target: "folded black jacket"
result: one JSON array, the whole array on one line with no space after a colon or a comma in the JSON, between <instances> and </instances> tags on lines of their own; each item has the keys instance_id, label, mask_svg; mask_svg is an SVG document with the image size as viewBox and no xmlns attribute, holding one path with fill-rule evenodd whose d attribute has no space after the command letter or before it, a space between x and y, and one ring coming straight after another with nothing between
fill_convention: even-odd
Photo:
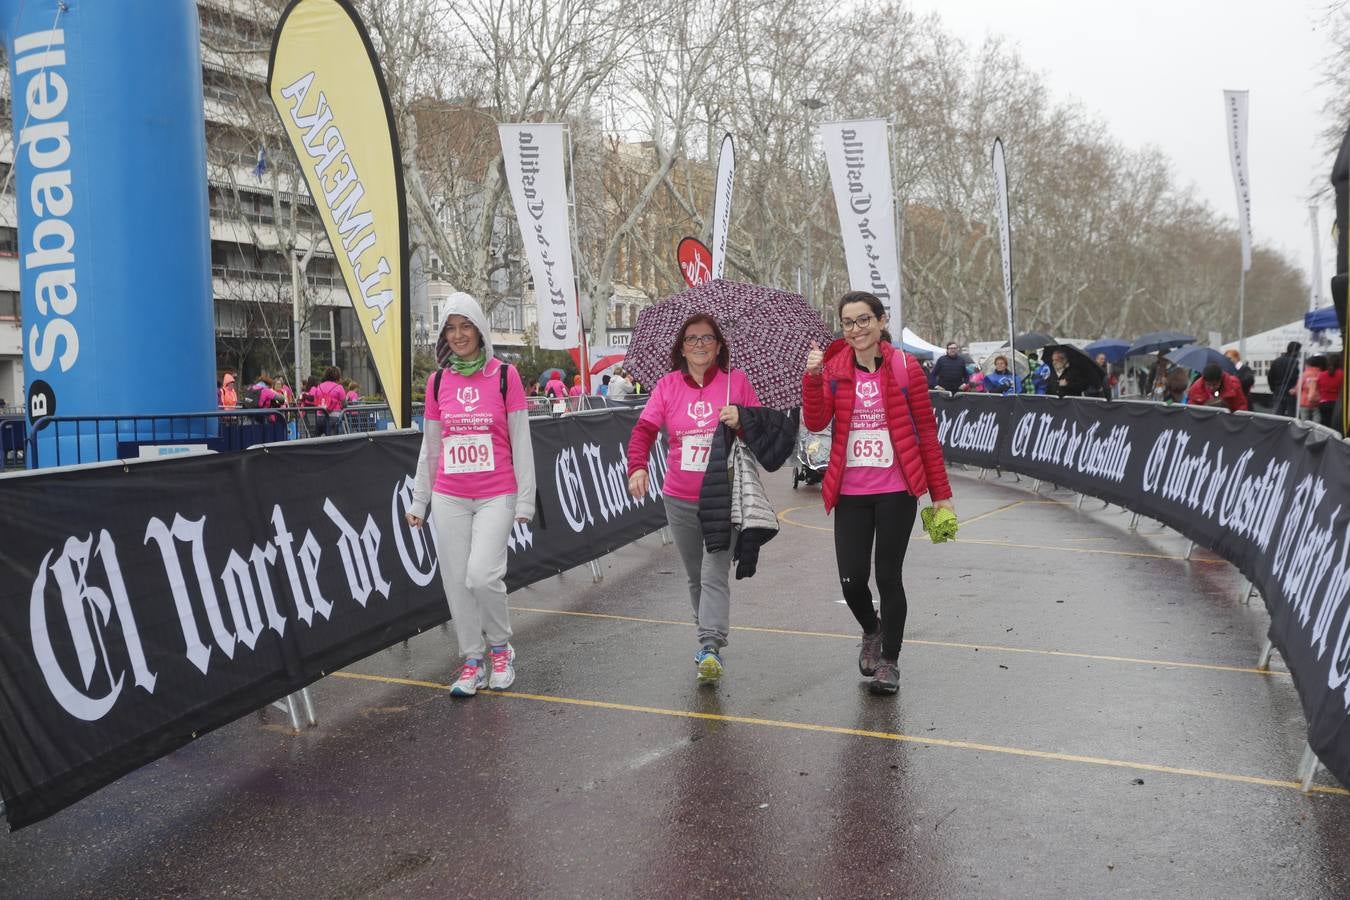
<instances>
[{"instance_id":1,"label":"folded black jacket","mask_svg":"<svg viewBox=\"0 0 1350 900\"><path fill-rule=\"evenodd\" d=\"M729 451L737 433L728 427L721 426L713 442L699 497L698 512L706 552L720 552L731 547L731 482L728 469ZM764 471L775 471L789 458L794 448L798 430L799 410L793 409L788 415L770 408L738 406L742 438ZM776 533L761 529L741 529L732 558L741 562L737 571L737 578L752 576L760 547Z\"/></svg>"}]
</instances>

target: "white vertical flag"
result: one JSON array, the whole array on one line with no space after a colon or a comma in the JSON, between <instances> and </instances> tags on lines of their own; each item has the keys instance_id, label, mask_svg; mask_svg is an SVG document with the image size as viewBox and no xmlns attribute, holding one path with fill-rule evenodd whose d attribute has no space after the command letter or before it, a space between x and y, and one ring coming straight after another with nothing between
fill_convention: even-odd
<instances>
[{"instance_id":1,"label":"white vertical flag","mask_svg":"<svg viewBox=\"0 0 1350 900\"><path fill-rule=\"evenodd\" d=\"M1323 303L1322 284L1322 254L1321 237L1319 223L1319 207L1315 204L1310 204L1309 209L1313 246L1312 273L1309 300L1309 311L1315 310L1321 307Z\"/></svg>"},{"instance_id":2,"label":"white vertical flag","mask_svg":"<svg viewBox=\"0 0 1350 900\"><path fill-rule=\"evenodd\" d=\"M547 349L569 349L580 345L580 325L573 265L564 164L567 137L565 124L499 124L499 134L507 179L534 285L537 306L539 347Z\"/></svg>"},{"instance_id":3,"label":"white vertical flag","mask_svg":"<svg viewBox=\"0 0 1350 900\"><path fill-rule=\"evenodd\" d=\"M895 321L900 321L901 286L888 143L888 122L879 119L822 123L820 130L831 177L845 251L851 289L870 292L879 298Z\"/></svg>"},{"instance_id":4,"label":"white vertical flag","mask_svg":"<svg viewBox=\"0 0 1350 900\"><path fill-rule=\"evenodd\" d=\"M991 159L994 181L994 193L1000 236L1000 245L1006 314L1009 334L1009 347L1013 346L1015 339L1014 315L1015 311L1013 288L1010 220L1006 164L1001 138L996 137L992 145Z\"/></svg>"},{"instance_id":5,"label":"white vertical flag","mask_svg":"<svg viewBox=\"0 0 1350 900\"><path fill-rule=\"evenodd\" d=\"M726 245L728 237L735 169L734 141L732 135L728 133L724 137L721 146L715 188L712 239L712 262L711 277L716 280L724 277L726 253Z\"/></svg>"},{"instance_id":6,"label":"white vertical flag","mask_svg":"<svg viewBox=\"0 0 1350 900\"><path fill-rule=\"evenodd\" d=\"M1250 191L1247 154L1248 122L1248 91L1224 91L1225 112L1227 121L1230 161L1235 188L1238 211L1238 225L1241 238L1243 273L1251 269L1252 238L1250 220Z\"/></svg>"}]
</instances>

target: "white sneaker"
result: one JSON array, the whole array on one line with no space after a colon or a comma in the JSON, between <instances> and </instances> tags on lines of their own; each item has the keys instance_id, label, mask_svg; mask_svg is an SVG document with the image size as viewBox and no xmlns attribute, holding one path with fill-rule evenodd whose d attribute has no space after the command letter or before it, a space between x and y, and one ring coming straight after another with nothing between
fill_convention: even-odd
<instances>
[{"instance_id":1,"label":"white sneaker","mask_svg":"<svg viewBox=\"0 0 1350 900\"><path fill-rule=\"evenodd\" d=\"M498 650L494 648L490 651L489 658L491 672L488 682L488 687L493 690L504 690L510 687L515 679L515 670L514 666L515 652L513 647L508 643L504 649Z\"/></svg>"},{"instance_id":2,"label":"white sneaker","mask_svg":"<svg viewBox=\"0 0 1350 900\"><path fill-rule=\"evenodd\" d=\"M478 690L488 684L488 671L484 660L472 660L466 659L455 682L450 687L451 696L462 697L474 696Z\"/></svg>"}]
</instances>

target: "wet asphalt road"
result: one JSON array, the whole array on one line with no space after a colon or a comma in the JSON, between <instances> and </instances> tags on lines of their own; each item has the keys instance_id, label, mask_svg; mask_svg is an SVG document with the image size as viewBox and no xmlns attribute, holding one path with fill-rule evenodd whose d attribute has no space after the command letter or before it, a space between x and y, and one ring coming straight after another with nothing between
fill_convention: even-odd
<instances>
[{"instance_id":1,"label":"wet asphalt road","mask_svg":"<svg viewBox=\"0 0 1350 900\"><path fill-rule=\"evenodd\" d=\"M1186 540L1147 521L1130 533L1127 514L1091 500L1075 512L1073 495L958 471L953 480L964 528L956 546L913 542L905 572L911 610L897 698L872 697L856 672L857 630L836 592L831 535L816 488L792 492L786 471L768 481L785 524L753 580L735 583L727 678L715 689L694 684L694 635L676 553L655 535L606 558L600 586L583 569L512 595L520 677L510 693L453 701L444 689L457 667L451 632L437 628L315 685L320 727L295 736L276 710L247 717L133 774L43 823L0 839L0 896L243 896L852 897L913 896L1350 897L1350 796L1322 772L1319 792L1304 796L1293 783L1303 743L1303 719L1288 675L1253 671L1268 621L1262 605L1242 606L1237 571L1199 551L1185 562Z\"/></svg>"}]
</instances>

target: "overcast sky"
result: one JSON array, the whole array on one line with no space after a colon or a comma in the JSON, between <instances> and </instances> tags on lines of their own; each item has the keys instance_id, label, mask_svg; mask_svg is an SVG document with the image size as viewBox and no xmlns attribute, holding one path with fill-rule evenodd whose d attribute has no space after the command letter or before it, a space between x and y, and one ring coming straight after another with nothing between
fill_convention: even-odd
<instances>
[{"instance_id":1,"label":"overcast sky","mask_svg":"<svg viewBox=\"0 0 1350 900\"><path fill-rule=\"evenodd\" d=\"M1329 178L1331 161L1320 134L1326 125L1319 71L1330 48L1320 20L1327 0L1145 0L1110 4L1089 0L909 0L917 13L937 12L949 32L977 48L988 35L1000 35L1016 46L1029 67L1042 73L1057 100L1075 99L1107 122L1114 136L1131 147L1157 146L1171 159L1178 183L1191 184L1218 212L1235 218L1236 202L1227 151L1222 91L1229 88L1249 90L1249 150L1253 233L1256 243L1278 249L1311 275L1313 252L1307 197ZM1329 198L1319 208L1324 282L1334 272L1335 259L1330 233L1333 211ZM1015 165L1016 147L1008 147L1009 165ZM1240 265L1240 251L1234 243L1234 267ZM1330 302L1329 290L1323 286L1324 304Z\"/></svg>"}]
</instances>

